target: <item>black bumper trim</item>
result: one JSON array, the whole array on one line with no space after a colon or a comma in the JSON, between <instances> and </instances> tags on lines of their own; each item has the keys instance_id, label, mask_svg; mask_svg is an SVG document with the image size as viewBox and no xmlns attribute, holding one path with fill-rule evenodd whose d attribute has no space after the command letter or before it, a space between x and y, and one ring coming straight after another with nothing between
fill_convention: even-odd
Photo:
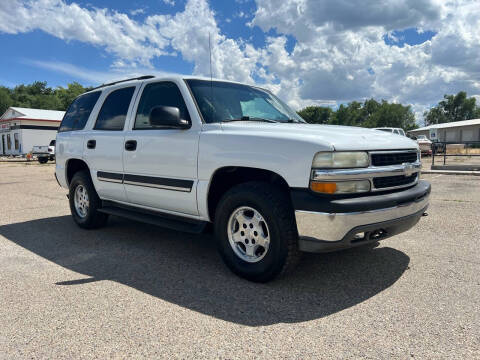
<instances>
[{"instance_id":1,"label":"black bumper trim","mask_svg":"<svg viewBox=\"0 0 480 360\"><path fill-rule=\"evenodd\" d=\"M291 197L294 209L298 210L328 213L349 213L354 212L369 211L393 207L412 202L417 201L430 194L431 190L431 184L421 179L418 184L408 189L389 193L367 195L363 196L336 198L331 198L324 196L320 196L307 189L291 188Z\"/></svg>"}]
</instances>

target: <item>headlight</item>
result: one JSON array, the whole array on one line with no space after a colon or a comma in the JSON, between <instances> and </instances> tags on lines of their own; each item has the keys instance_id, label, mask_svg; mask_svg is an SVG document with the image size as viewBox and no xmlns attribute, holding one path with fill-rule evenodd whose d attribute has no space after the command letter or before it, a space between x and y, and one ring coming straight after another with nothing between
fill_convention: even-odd
<instances>
[{"instance_id":1,"label":"headlight","mask_svg":"<svg viewBox=\"0 0 480 360\"><path fill-rule=\"evenodd\" d=\"M368 167L369 163L369 157L367 152L320 152L315 155L312 165L312 168L353 168Z\"/></svg>"},{"instance_id":2,"label":"headlight","mask_svg":"<svg viewBox=\"0 0 480 360\"><path fill-rule=\"evenodd\" d=\"M370 191L370 180L355 180L353 181L345 181L327 182L323 182L311 181L310 186L311 190L319 193L334 194L342 194L361 193Z\"/></svg>"}]
</instances>

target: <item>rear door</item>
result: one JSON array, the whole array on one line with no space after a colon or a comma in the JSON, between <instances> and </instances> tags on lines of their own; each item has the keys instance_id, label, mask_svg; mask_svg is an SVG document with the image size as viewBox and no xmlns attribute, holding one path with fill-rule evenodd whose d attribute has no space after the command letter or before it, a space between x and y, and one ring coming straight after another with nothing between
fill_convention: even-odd
<instances>
[{"instance_id":1,"label":"rear door","mask_svg":"<svg viewBox=\"0 0 480 360\"><path fill-rule=\"evenodd\" d=\"M102 199L127 202L127 199L122 181L123 175L124 129L127 119L132 110L133 99L137 89L135 85L114 88L109 91L105 91L101 98L102 104L95 119L91 125L91 129L85 132L84 143L85 141L84 154L85 159L91 170L92 179L98 194Z\"/></svg>"},{"instance_id":2,"label":"rear door","mask_svg":"<svg viewBox=\"0 0 480 360\"><path fill-rule=\"evenodd\" d=\"M190 114L183 97L188 95L188 91L184 83L177 85L174 81L157 81L144 84L131 123L130 130L125 133L124 168L124 184L129 202L136 205L177 213L192 215L198 215L196 200L197 158L200 124L191 121ZM188 129L173 129L166 126L152 126L149 121L149 115L152 109L157 106L167 106L178 107L182 118L189 121L193 126Z\"/></svg>"}]
</instances>

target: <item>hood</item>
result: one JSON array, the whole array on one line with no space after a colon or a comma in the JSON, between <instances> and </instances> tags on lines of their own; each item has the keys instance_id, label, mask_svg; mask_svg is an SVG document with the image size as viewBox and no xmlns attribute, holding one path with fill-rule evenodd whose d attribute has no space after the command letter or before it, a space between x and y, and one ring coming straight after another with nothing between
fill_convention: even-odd
<instances>
[{"instance_id":1,"label":"hood","mask_svg":"<svg viewBox=\"0 0 480 360\"><path fill-rule=\"evenodd\" d=\"M418 149L418 144L414 141L404 136L389 133L365 128L347 126L325 125L321 125L297 123L268 123L249 121L239 121L235 122L222 123L222 128L224 132L241 133L246 135L279 138L285 138L315 143L324 146L328 146L337 151L356 150L384 150L407 149Z\"/></svg>"}]
</instances>

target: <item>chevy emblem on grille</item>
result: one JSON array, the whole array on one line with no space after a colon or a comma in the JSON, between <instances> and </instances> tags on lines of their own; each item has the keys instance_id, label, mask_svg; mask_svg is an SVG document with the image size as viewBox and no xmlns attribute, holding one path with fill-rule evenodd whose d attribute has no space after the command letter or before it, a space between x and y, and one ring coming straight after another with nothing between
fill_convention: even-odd
<instances>
[{"instance_id":1,"label":"chevy emblem on grille","mask_svg":"<svg viewBox=\"0 0 480 360\"><path fill-rule=\"evenodd\" d=\"M404 171L405 176L409 177L410 176L415 172L415 169L413 164L407 163L403 163Z\"/></svg>"}]
</instances>

